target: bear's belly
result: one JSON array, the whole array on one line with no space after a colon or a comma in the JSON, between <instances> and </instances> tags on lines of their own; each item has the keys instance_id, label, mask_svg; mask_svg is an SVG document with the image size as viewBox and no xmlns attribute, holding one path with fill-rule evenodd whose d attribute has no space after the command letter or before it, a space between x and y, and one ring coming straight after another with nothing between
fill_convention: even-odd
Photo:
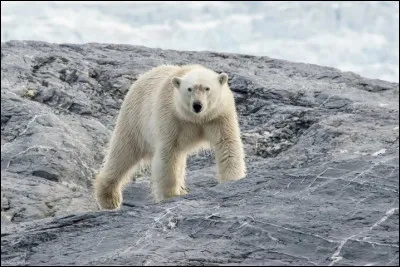
<instances>
[{"instance_id":1,"label":"bear's belly","mask_svg":"<svg viewBox=\"0 0 400 267\"><path fill-rule=\"evenodd\" d=\"M189 154L197 152L198 150L210 148L209 142L205 139L203 127L193 124L189 123L185 123L181 128L182 129L176 137L177 149L184 152ZM146 129L142 133L142 139L144 142L145 147L144 150L152 156L155 152L158 141L163 141L157 139L156 133L160 130L156 128L159 125L152 120L156 120L152 115L147 122L142 126Z\"/></svg>"},{"instance_id":2,"label":"bear's belly","mask_svg":"<svg viewBox=\"0 0 400 267\"><path fill-rule=\"evenodd\" d=\"M201 149L204 149L210 146L204 136L204 132L201 126L189 124L182 127L183 129L179 134L177 142L179 149L188 153L193 153Z\"/></svg>"}]
</instances>

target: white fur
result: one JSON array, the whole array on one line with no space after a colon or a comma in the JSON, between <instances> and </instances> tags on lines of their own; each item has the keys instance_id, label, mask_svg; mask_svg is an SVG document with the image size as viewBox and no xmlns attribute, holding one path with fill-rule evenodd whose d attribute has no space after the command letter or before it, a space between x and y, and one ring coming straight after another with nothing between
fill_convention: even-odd
<instances>
[{"instance_id":1,"label":"white fur","mask_svg":"<svg viewBox=\"0 0 400 267\"><path fill-rule=\"evenodd\" d=\"M189 65L185 66L161 66L153 69L139 77L127 94L121 107L116 126L110 142L110 149L105 159L104 166L96 177L95 184L95 191L97 202L102 209L119 209L121 204L123 187L130 181L130 170L142 163L151 163L151 181L152 193L156 201L180 195L186 194L185 185L185 172L187 155L203 148L212 147L215 151L218 170L218 181L224 181L242 179L245 175L246 169L244 159L244 153L233 95L227 83L228 78L227 74L218 74L211 70L199 65ZM201 103L202 109L200 113L195 113L193 107L195 101ZM187 88L192 88L190 93Z\"/></svg>"}]
</instances>

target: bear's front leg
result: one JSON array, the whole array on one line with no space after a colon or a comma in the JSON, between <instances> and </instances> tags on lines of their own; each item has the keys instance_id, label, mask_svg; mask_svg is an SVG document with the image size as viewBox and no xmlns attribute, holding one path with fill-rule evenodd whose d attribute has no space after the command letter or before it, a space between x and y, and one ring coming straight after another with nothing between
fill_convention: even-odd
<instances>
[{"instance_id":1,"label":"bear's front leg","mask_svg":"<svg viewBox=\"0 0 400 267\"><path fill-rule=\"evenodd\" d=\"M217 179L221 182L234 180L238 180L245 177L246 173L246 168L244 158L244 151L242 141L240 137L240 129L236 118L233 114L219 119L205 127L205 132L206 136L214 147L217 165L218 173Z\"/></svg>"},{"instance_id":2,"label":"bear's front leg","mask_svg":"<svg viewBox=\"0 0 400 267\"><path fill-rule=\"evenodd\" d=\"M184 178L186 162L186 157L184 154L177 151L172 147L167 147L163 147L157 148L153 158L152 165L151 183L152 189L152 193L154 198L157 202L173 197L185 194L186 192L184 189Z\"/></svg>"}]
</instances>

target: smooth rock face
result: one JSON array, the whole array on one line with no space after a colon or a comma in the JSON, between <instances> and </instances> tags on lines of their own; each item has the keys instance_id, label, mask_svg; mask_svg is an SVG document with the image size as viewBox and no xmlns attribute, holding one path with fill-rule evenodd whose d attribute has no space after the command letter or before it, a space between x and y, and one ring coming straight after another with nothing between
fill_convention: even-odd
<instances>
[{"instance_id":1,"label":"smooth rock face","mask_svg":"<svg viewBox=\"0 0 400 267\"><path fill-rule=\"evenodd\" d=\"M399 84L366 79L354 74L315 65L295 63L263 57L207 52L185 52L124 45L98 44L77 45L11 41L1 45L1 265L8 265L298 265L399 265ZM190 193L158 204L152 202L149 195L148 172L134 182L124 191L124 207L118 212L98 211L92 196L92 180L104 157L104 152L124 96L139 75L160 64L187 64L198 63L229 75L229 83L235 94L247 159L248 175L241 181L218 184L215 178L216 167L213 153L202 153L189 158L187 177Z\"/></svg>"}]
</instances>

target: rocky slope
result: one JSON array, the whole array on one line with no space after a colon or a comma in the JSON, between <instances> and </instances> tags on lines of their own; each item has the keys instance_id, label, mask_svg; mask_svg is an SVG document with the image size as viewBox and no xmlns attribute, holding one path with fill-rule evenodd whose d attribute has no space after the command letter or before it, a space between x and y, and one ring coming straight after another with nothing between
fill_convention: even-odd
<instances>
[{"instance_id":1,"label":"rocky slope","mask_svg":"<svg viewBox=\"0 0 400 267\"><path fill-rule=\"evenodd\" d=\"M399 84L367 79L355 74L315 65L295 63L263 57L207 52L185 52L124 45L98 44L75 45L9 41L1 45L1 265L77 264L82 265L116 264L145 265L363 265L399 265ZM212 153L204 153L190 157L187 174L190 194L155 205L149 198L148 173L144 171L125 192L123 210L116 212L98 211L92 197L92 179L104 156L104 148L115 124L116 114L126 92L139 75L152 67L162 64L182 64L197 63L229 74L231 87L235 94L247 157L248 175L244 180L218 185L215 179L215 161Z\"/></svg>"}]
</instances>

